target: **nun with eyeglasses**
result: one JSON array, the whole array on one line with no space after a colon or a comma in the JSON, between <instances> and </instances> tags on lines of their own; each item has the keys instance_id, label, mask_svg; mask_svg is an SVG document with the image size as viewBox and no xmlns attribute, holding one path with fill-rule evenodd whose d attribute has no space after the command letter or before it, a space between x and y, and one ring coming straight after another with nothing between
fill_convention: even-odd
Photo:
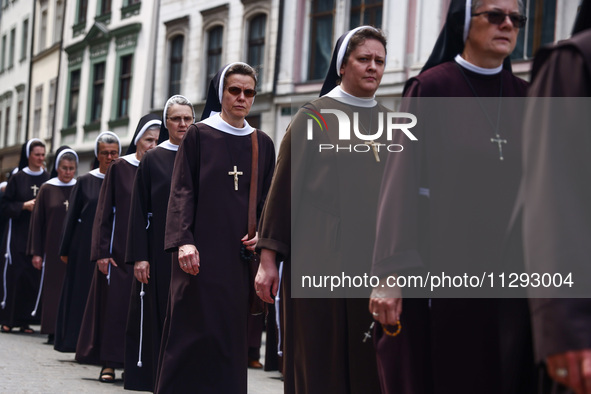
<instances>
[{"instance_id":1,"label":"nun with eyeglasses","mask_svg":"<svg viewBox=\"0 0 591 394\"><path fill-rule=\"evenodd\" d=\"M117 135L110 131L104 131L99 134L95 140L94 153L98 165L89 172L78 177L70 196L59 253L66 267L66 271L59 305L56 325L54 349L61 352L75 352L85 307L95 267L95 263L90 260L90 251L92 235L92 229L99 195L103 180L109 166L120 154L120 141Z\"/></svg>"},{"instance_id":2,"label":"nun with eyeglasses","mask_svg":"<svg viewBox=\"0 0 591 394\"><path fill-rule=\"evenodd\" d=\"M221 69L210 84L202 120L189 128L179 147L175 160L166 220L165 249L172 252L178 251L178 257L172 264L170 289L155 388L156 393L200 392L209 393L247 393L247 318L249 310L249 294L255 286L249 279L249 264L242 257L253 250L257 239L255 230L257 217L265 200L274 171L275 155L273 141L265 133L252 127L246 120L255 98L256 72L246 63L234 62Z\"/></svg>"},{"instance_id":3,"label":"nun with eyeglasses","mask_svg":"<svg viewBox=\"0 0 591 394\"><path fill-rule=\"evenodd\" d=\"M434 293L421 292L421 286L400 288L388 286L387 281L397 277L440 275L464 275L481 277L494 271L495 279L503 270L501 257L521 174L521 141L524 97L529 84L512 73L509 58L515 47L520 29L525 26L524 6L519 0L453 0L450 6L446 22L430 57L419 75L406 82L402 109L415 114L420 123L413 129L418 140L406 145L403 153L388 158L381 188L372 274L383 279L371 294L369 309L376 323L375 341L383 393L528 393L535 387L530 320L525 292L515 292L485 283L480 287L446 285ZM402 143L404 137L398 133L393 142ZM523 272L523 267L511 267L516 272Z\"/></svg>"}]
</instances>

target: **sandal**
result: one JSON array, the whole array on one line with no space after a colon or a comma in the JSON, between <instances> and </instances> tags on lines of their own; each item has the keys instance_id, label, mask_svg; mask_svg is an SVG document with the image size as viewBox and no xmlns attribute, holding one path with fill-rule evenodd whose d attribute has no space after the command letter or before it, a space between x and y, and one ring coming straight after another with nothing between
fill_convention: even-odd
<instances>
[{"instance_id":1,"label":"sandal","mask_svg":"<svg viewBox=\"0 0 591 394\"><path fill-rule=\"evenodd\" d=\"M35 330L31 328L31 327L27 325L28 326L22 326L19 331L19 332L27 334L31 334L35 333Z\"/></svg>"},{"instance_id":2,"label":"sandal","mask_svg":"<svg viewBox=\"0 0 591 394\"><path fill-rule=\"evenodd\" d=\"M105 383L113 383L115 380L115 373L113 368L107 367L103 367L101 370L99 377L99 381ZM110 370L112 372L107 372Z\"/></svg>"},{"instance_id":3,"label":"sandal","mask_svg":"<svg viewBox=\"0 0 591 394\"><path fill-rule=\"evenodd\" d=\"M12 327L6 325L2 325L0 329L2 331L0 332L7 333L11 333L12 331Z\"/></svg>"}]
</instances>

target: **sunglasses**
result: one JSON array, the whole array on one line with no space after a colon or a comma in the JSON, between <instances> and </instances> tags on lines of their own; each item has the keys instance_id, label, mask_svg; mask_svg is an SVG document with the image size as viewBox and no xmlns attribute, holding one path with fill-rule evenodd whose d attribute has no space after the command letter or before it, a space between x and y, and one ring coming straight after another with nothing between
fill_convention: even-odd
<instances>
[{"instance_id":1,"label":"sunglasses","mask_svg":"<svg viewBox=\"0 0 591 394\"><path fill-rule=\"evenodd\" d=\"M490 24L501 25L505 20L508 16L512 24L516 28L521 28L525 26L527 19L525 16L518 13L506 13L499 11L485 11L483 12L475 13L471 15L473 17L482 15L486 15L487 19Z\"/></svg>"},{"instance_id":2,"label":"sunglasses","mask_svg":"<svg viewBox=\"0 0 591 394\"><path fill-rule=\"evenodd\" d=\"M240 95L243 91L245 97L246 97L250 98L255 96L257 92L253 89L244 89L244 90L238 87L234 86L227 87L227 91L232 95L236 96Z\"/></svg>"}]
</instances>

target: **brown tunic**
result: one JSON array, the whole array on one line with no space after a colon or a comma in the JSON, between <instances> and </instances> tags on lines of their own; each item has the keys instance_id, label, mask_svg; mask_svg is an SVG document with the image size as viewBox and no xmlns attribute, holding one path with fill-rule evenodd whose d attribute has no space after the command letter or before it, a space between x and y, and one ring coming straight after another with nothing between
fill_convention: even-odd
<instances>
[{"instance_id":1,"label":"brown tunic","mask_svg":"<svg viewBox=\"0 0 591 394\"><path fill-rule=\"evenodd\" d=\"M566 97L570 99L532 100L524 127L524 143L528 148L524 150L524 173L522 182L523 244L528 269L532 272L547 273L573 273L574 288L579 298L536 298L530 300L536 355L536 359L542 363L548 355L591 348L591 302L589 298L590 281L588 271L591 252L591 182L591 114L588 110L591 93L591 30L580 33L554 47L541 50L536 56L533 79L529 97ZM576 99L578 106L559 105L559 103L572 104ZM563 296L568 288L563 287L560 291ZM518 224L515 230L520 233L521 228ZM548 381L548 385L558 384Z\"/></svg>"},{"instance_id":2,"label":"brown tunic","mask_svg":"<svg viewBox=\"0 0 591 394\"><path fill-rule=\"evenodd\" d=\"M41 334L54 334L55 330L59 303L64 278L66 270L66 264L60 260L59 250L62 232L69 203L69 199L73 186L57 185L45 183L39 191L32 216L28 243L28 254L32 256L41 256L44 260L42 291Z\"/></svg>"},{"instance_id":3,"label":"brown tunic","mask_svg":"<svg viewBox=\"0 0 591 394\"><path fill-rule=\"evenodd\" d=\"M102 185L93 226L91 254L91 260L95 261L99 259L113 257L118 267L111 266L110 280L96 268L89 293L76 351L76 360L82 363L105 365L116 367L123 367L124 355L124 341L133 273L133 269L125 263L124 257L127 235L131 190L137 167L121 157L109 166Z\"/></svg>"},{"instance_id":4,"label":"brown tunic","mask_svg":"<svg viewBox=\"0 0 591 394\"><path fill-rule=\"evenodd\" d=\"M454 267L463 270L489 271L499 269L503 242L517 191L520 175L521 132L518 107L502 106L499 130L508 143L503 146L504 160L499 160L499 149L490 140L494 132L479 106L469 110L465 107L448 108L436 119L432 119L419 102L409 109L421 122L416 129L418 141L414 142L400 155L390 156L384 174L378 216L378 230L374 254L373 273L380 276L430 270L440 272ZM395 337L384 336L378 324L376 344L383 393L416 393L524 393L529 391L533 371L527 302L521 299L433 298L414 298L404 288L401 321L403 326L401 334ZM455 62L447 62L426 71L411 81L406 97L475 97ZM501 79L503 97L523 97L528 84L505 70L496 75L486 76L463 70L479 97L499 97ZM429 193L419 192L428 189Z\"/></svg>"},{"instance_id":5,"label":"brown tunic","mask_svg":"<svg viewBox=\"0 0 591 394\"><path fill-rule=\"evenodd\" d=\"M233 135L201 123L190 127L181 144L175 160L167 218L165 246L169 251L185 244L195 244L200 256L200 272L196 277L181 271L177 260L173 263L169 299L155 389L157 393L190 392L247 393L247 318L249 289L247 264L241 260L241 240L247 233L248 200L250 184L252 144L250 135ZM273 174L275 155L272 139L258 130L259 160L257 207L262 209ZM238 190L234 190L234 180L228 173L235 165L244 175L239 177Z\"/></svg>"},{"instance_id":6,"label":"brown tunic","mask_svg":"<svg viewBox=\"0 0 591 394\"><path fill-rule=\"evenodd\" d=\"M353 112L358 112L362 121L358 129L367 128L362 134L375 133L377 112L384 113L388 110L378 105L372 109L350 106L324 96L308 104L296 115L281 144L276 173L261 219L257 248L277 251L279 261L284 261L281 289L282 337L286 393L336 393L379 392L374 350L370 341L363 342L364 332L368 330L372 320L367 308L369 289L362 289L361 293L338 294L349 298L326 298L326 292L312 295L313 298L299 298L292 295L293 286L299 284L301 275L362 275L370 272L375 230L375 217L378 193L387 152L383 147L380 151L381 162L377 162L372 151L355 153L344 150L319 152L319 144L363 145L363 141L354 136L348 141L338 139L339 125L334 116L324 115L327 125L326 130L313 126L314 139L307 141L307 114L311 109L319 113L324 109L335 109L345 112L353 122ZM385 132L378 142L387 144Z\"/></svg>"},{"instance_id":7,"label":"brown tunic","mask_svg":"<svg viewBox=\"0 0 591 394\"><path fill-rule=\"evenodd\" d=\"M82 320L95 267L95 263L90 260L90 253L92 234L92 230L98 199L103 179L96 169L93 172L80 176L70 195L70 204L64 225L64 231L60 248L60 256L67 256L68 260L58 313L54 349L63 352L75 352Z\"/></svg>"}]
</instances>

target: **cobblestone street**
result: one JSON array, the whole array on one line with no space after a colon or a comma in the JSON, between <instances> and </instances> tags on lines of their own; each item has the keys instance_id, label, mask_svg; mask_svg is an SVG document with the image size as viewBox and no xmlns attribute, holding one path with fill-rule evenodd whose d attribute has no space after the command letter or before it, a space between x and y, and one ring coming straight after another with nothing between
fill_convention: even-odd
<instances>
[{"instance_id":1,"label":"cobblestone street","mask_svg":"<svg viewBox=\"0 0 591 394\"><path fill-rule=\"evenodd\" d=\"M20 334L17 327L15 333L8 334L0 332L0 393L116 393L133 392L124 390L121 378L121 370L116 371L116 382L112 384L101 383L97 380L100 370L99 366L83 365L74 362L74 353L61 353L53 350L53 346L46 344L47 335L37 334ZM249 375L248 394L278 394L283 392L283 386L278 372L267 372L249 369ZM39 326L33 326L34 330L39 331Z\"/></svg>"}]
</instances>

